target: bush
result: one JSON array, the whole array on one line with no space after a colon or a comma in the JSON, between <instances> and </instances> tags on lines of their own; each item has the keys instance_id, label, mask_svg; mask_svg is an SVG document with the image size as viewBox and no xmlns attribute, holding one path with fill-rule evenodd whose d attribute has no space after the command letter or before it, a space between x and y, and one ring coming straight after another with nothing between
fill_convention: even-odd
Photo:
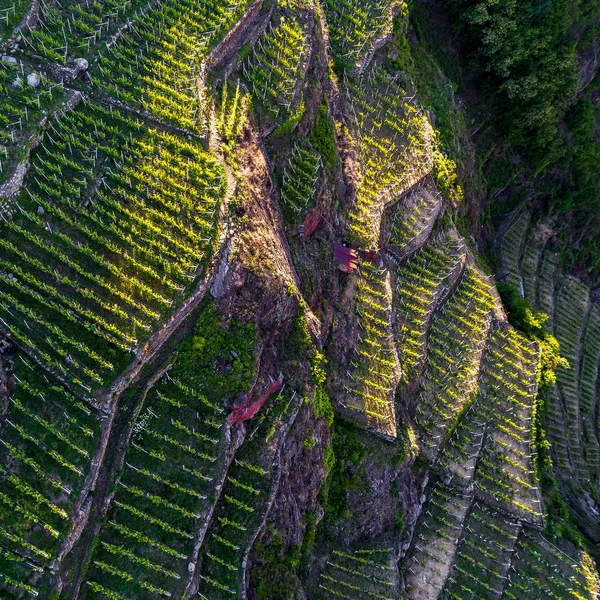
<instances>
[{"instance_id":1,"label":"bush","mask_svg":"<svg viewBox=\"0 0 600 600\"><path fill-rule=\"evenodd\" d=\"M255 349L255 325L251 322L243 324L234 318L229 327L221 325L221 317L212 303L201 313L195 326L193 336L183 344L178 361L178 367L185 373L192 374L203 392L210 390L213 394L227 397L240 390L249 390L256 366ZM219 363L220 369L214 368Z\"/></svg>"},{"instance_id":2,"label":"bush","mask_svg":"<svg viewBox=\"0 0 600 600\"><path fill-rule=\"evenodd\" d=\"M298 567L300 552L300 547L293 547L287 550L284 544L282 534L270 528L271 538L268 545L257 542L255 548L265 565L260 568L251 570L251 576L252 586L259 600L281 600L293 597L297 584L296 571Z\"/></svg>"},{"instance_id":3,"label":"bush","mask_svg":"<svg viewBox=\"0 0 600 600\"><path fill-rule=\"evenodd\" d=\"M433 175L435 179L437 186L444 196L456 206L463 200L463 190L457 180L457 165L454 161L438 150L434 150L434 156Z\"/></svg>"},{"instance_id":4,"label":"bush","mask_svg":"<svg viewBox=\"0 0 600 600\"><path fill-rule=\"evenodd\" d=\"M406 28L407 22L406 18L409 11L408 6L404 3L400 14L394 19L393 28L393 43L391 53L395 56L389 60L389 67L394 71L412 72L414 69L414 63L411 52L411 49L406 36Z\"/></svg>"},{"instance_id":5,"label":"bush","mask_svg":"<svg viewBox=\"0 0 600 600\"><path fill-rule=\"evenodd\" d=\"M365 455L365 449L358 438L355 427L350 424L336 422L333 427L332 434L334 459L329 458L329 462L333 462L331 474L331 478L325 511L325 519L327 523L333 524L343 518L349 517L350 513L347 500L347 492L360 486L363 480L359 467L364 459Z\"/></svg>"},{"instance_id":6,"label":"bush","mask_svg":"<svg viewBox=\"0 0 600 600\"><path fill-rule=\"evenodd\" d=\"M314 347L309 331L305 315L306 308L302 301L293 320L290 332L286 338L284 352L285 359L296 360L309 359Z\"/></svg>"},{"instance_id":7,"label":"bush","mask_svg":"<svg viewBox=\"0 0 600 600\"><path fill-rule=\"evenodd\" d=\"M334 171L338 163L338 159L335 130L334 125L329 116L329 109L327 100L324 100L319 107L315 122L308 136L308 140L319 153L323 161L324 166L328 172Z\"/></svg>"},{"instance_id":8,"label":"bush","mask_svg":"<svg viewBox=\"0 0 600 600\"><path fill-rule=\"evenodd\" d=\"M394 528L397 536L401 536L404 531L405 526L404 519L404 512L400 509L396 508L394 511Z\"/></svg>"},{"instance_id":9,"label":"bush","mask_svg":"<svg viewBox=\"0 0 600 600\"><path fill-rule=\"evenodd\" d=\"M323 418L329 428L332 426L334 421L334 413L331 400L325 390L326 378L327 378L326 367L326 361L325 357L322 353L317 351L311 361L311 374L315 387L313 407L315 418Z\"/></svg>"},{"instance_id":10,"label":"bush","mask_svg":"<svg viewBox=\"0 0 600 600\"><path fill-rule=\"evenodd\" d=\"M558 341L544 326L550 316L540 311L533 311L528 301L520 295L520 290L516 285L505 283L499 283L497 287L508 313L509 321L514 327L539 344L541 353L538 369L538 385L542 388L549 388L557 382L555 372L558 367L568 368L568 362L560 354L560 345Z\"/></svg>"}]
</instances>

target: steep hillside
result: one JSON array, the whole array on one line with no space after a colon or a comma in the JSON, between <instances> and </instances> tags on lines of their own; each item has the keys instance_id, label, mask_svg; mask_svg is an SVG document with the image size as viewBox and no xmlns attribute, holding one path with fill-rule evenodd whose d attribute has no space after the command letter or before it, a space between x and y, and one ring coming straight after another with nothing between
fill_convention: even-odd
<instances>
[{"instance_id":1,"label":"steep hillside","mask_svg":"<svg viewBox=\"0 0 600 600\"><path fill-rule=\"evenodd\" d=\"M535 308L550 316L549 326L560 343L561 353L568 362L557 371L557 380L545 399L545 423L548 439L552 445L553 473L560 482L561 493L583 531L596 543L600 540L599 517L600 513L598 479L600 472L600 446L597 393L598 369L600 350L598 339L599 313L587 286L561 269L560 258L552 242L552 223L530 225L529 213L523 213L507 226L498 246L500 258L502 280L518 286L526 300Z\"/></svg>"},{"instance_id":2,"label":"steep hillside","mask_svg":"<svg viewBox=\"0 0 600 600\"><path fill-rule=\"evenodd\" d=\"M445 64L423 31L428 19L448 35L448 8L389 0L97 0L0 0L0 597L7 598L146 600L165 598L216 600L345 599L600 599L600 447L598 401L600 318L593 269L573 268L585 253L570 261L553 213L532 202L509 202L490 182L490 162L479 162L487 145L466 124L494 107L456 95ZM445 39L449 60L466 61L471 39Z\"/></svg>"}]
</instances>

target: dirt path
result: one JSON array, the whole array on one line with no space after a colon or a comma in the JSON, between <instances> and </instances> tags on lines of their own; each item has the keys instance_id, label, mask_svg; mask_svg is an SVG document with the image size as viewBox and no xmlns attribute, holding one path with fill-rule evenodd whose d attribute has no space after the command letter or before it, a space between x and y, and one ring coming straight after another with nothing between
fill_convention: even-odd
<instances>
[{"instance_id":1,"label":"dirt path","mask_svg":"<svg viewBox=\"0 0 600 600\"><path fill-rule=\"evenodd\" d=\"M207 70L213 72L224 70L226 75L232 71L242 45L253 45L264 32L270 22L275 3L270 3L265 12L263 0L255 0L232 29L211 51L206 60Z\"/></svg>"}]
</instances>

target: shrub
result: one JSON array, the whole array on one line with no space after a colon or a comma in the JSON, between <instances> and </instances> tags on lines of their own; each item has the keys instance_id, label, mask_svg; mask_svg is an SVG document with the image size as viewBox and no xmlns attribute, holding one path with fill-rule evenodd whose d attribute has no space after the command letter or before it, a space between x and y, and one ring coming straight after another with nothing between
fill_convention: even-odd
<instances>
[{"instance_id":1,"label":"shrub","mask_svg":"<svg viewBox=\"0 0 600 600\"><path fill-rule=\"evenodd\" d=\"M308 136L308 140L319 153L328 172L332 172L336 167L338 163L338 159L335 130L334 125L329 116L329 109L327 100L324 100L319 107L315 122Z\"/></svg>"}]
</instances>

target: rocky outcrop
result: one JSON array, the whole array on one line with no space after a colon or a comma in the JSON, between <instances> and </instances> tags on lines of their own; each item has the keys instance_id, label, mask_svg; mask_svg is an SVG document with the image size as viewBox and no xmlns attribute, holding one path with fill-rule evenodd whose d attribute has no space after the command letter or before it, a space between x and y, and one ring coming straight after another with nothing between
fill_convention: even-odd
<instances>
[{"instance_id":1,"label":"rocky outcrop","mask_svg":"<svg viewBox=\"0 0 600 600\"><path fill-rule=\"evenodd\" d=\"M48 75L58 82L67 83L74 81L83 74L86 73L89 66L87 59L83 58L76 58L73 63L73 67L66 67L55 64L48 66Z\"/></svg>"},{"instance_id":2,"label":"rocky outcrop","mask_svg":"<svg viewBox=\"0 0 600 600\"><path fill-rule=\"evenodd\" d=\"M310 539L323 515L319 497L327 474L324 466L326 449L332 440L329 429L322 419L315 419L310 404L305 404L296 418L295 423L281 449L280 463L286 467L282 470L277 492L264 529L258 540L260 547L267 547L273 543L274 531L279 536L285 553L299 553L305 539ZM255 549L248 557L248 569L252 580L252 570L259 574L265 566L265 559L261 552ZM299 579L295 577L296 598L307 598ZM246 598L252 600L257 598L251 585ZM312 549L304 545L305 554Z\"/></svg>"},{"instance_id":3,"label":"rocky outcrop","mask_svg":"<svg viewBox=\"0 0 600 600\"><path fill-rule=\"evenodd\" d=\"M376 53L380 49L390 40L393 34L393 18L399 14L402 2L394 2L389 9L389 15L386 23L383 29L372 43L365 55L361 57L351 71L353 75L361 75L368 67Z\"/></svg>"},{"instance_id":4,"label":"rocky outcrop","mask_svg":"<svg viewBox=\"0 0 600 600\"><path fill-rule=\"evenodd\" d=\"M205 62L207 66L207 71L215 72L223 68L226 64L231 63L238 53L243 45L254 43L266 29L270 21L272 13L274 7L274 3L267 3L266 10L263 10L264 0L254 0L243 15L236 24L218 44L211 51ZM232 63L229 68L233 67Z\"/></svg>"},{"instance_id":5,"label":"rocky outcrop","mask_svg":"<svg viewBox=\"0 0 600 600\"><path fill-rule=\"evenodd\" d=\"M32 29L36 27L39 20L39 0L31 0L31 4L29 9L20 22L15 28L8 41L9 45L19 41L21 33L24 29Z\"/></svg>"}]
</instances>

